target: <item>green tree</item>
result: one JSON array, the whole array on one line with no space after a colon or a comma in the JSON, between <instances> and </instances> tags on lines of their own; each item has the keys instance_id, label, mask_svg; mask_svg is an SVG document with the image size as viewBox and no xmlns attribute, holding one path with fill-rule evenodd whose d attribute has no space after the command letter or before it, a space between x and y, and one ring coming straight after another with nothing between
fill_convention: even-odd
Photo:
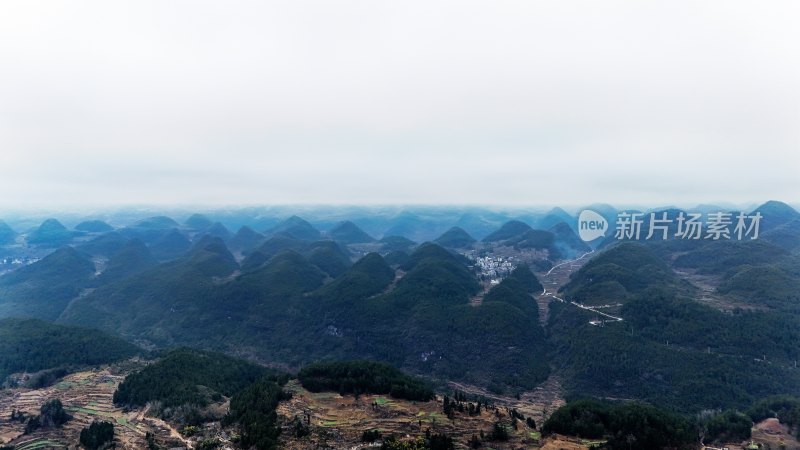
<instances>
[{"instance_id":1,"label":"green tree","mask_svg":"<svg viewBox=\"0 0 800 450\"><path fill-rule=\"evenodd\" d=\"M95 421L90 424L90 426L83 429L80 434L80 443L90 450L96 450L108 448L113 446L114 432L113 423L102 421Z\"/></svg>"}]
</instances>

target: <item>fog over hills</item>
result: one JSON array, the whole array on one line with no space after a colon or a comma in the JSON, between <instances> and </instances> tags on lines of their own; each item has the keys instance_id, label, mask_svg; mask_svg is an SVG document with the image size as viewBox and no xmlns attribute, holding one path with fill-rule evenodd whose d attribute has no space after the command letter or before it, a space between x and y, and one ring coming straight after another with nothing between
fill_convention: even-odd
<instances>
[{"instance_id":1,"label":"fog over hills","mask_svg":"<svg viewBox=\"0 0 800 450\"><path fill-rule=\"evenodd\" d=\"M524 397L542 388L557 396L638 399L688 416L704 410L742 410L773 395L800 395L800 377L795 367L800 339L800 214L787 204L770 200L742 215L764 219L757 239L733 233L737 211L731 211L730 237L718 239L702 233L699 239L682 239L676 221L666 226L668 238L616 237L612 231L624 214L606 205L595 206L609 227L601 244L583 242L577 217L557 208L537 212L484 210L479 208L410 209L383 214L355 208L352 220L332 221L324 211L266 217L263 210L212 211L173 217L154 210L142 217L91 219L71 231L54 217L0 245L7 265L0 279L0 320L39 320L75 328L56 328L71 349L84 331L88 342L104 333L115 337L102 361L115 361L132 353L121 342L128 341L155 352L180 346L225 354L295 370L322 360L378 360L446 387L450 382L502 398ZM641 225L645 230L663 217L675 218L692 210L652 208L654 216L643 212ZM57 358L38 356L50 377L66 372ZM164 364L197 364L196 358L228 358L200 352L174 361L165 356ZM230 233L232 223L272 223L261 232L246 224ZM710 230L716 211L708 211L699 223ZM89 361L79 350L70 349L78 366ZM151 391L145 381L127 396ZM216 396L192 388L190 396ZM483 239L477 240L465 227L469 225ZM376 240L365 229L380 230Z\"/></svg>"},{"instance_id":2,"label":"fog over hills","mask_svg":"<svg viewBox=\"0 0 800 450\"><path fill-rule=\"evenodd\" d=\"M214 2L187 0L118 2L0 1L0 450L334 450L800 450L800 2L738 0L600 1L337 1L319 0Z\"/></svg>"}]
</instances>

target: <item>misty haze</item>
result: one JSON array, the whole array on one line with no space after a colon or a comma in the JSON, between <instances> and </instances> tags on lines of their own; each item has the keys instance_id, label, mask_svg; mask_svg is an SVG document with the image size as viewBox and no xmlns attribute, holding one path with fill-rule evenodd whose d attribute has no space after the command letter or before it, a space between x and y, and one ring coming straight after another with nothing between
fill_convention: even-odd
<instances>
[{"instance_id":1,"label":"misty haze","mask_svg":"<svg viewBox=\"0 0 800 450\"><path fill-rule=\"evenodd\" d=\"M0 5L0 224L0 450L81 449L322 449L761 450L800 449L800 295L800 7L792 2L446 1L100 2L11 1Z\"/></svg>"}]
</instances>

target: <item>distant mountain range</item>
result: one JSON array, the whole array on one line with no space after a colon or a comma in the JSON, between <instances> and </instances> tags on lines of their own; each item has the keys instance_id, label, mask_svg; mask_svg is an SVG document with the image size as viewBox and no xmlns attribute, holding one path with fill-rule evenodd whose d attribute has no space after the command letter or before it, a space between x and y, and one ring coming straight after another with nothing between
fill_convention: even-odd
<instances>
[{"instance_id":1,"label":"distant mountain range","mask_svg":"<svg viewBox=\"0 0 800 450\"><path fill-rule=\"evenodd\" d=\"M205 235L179 258L159 264L143 241L135 237L120 245L118 232L96 238L78 250L66 246L39 262L1 278L4 291L0 307L3 315L27 316L98 328L157 345L198 345L227 351L248 352L251 356L299 364L330 354L391 360L398 365L441 376L459 373L459 379L530 386L546 377L544 333L539 324L537 310L526 298L541 287L533 274L524 266L485 295L482 305L469 306L470 298L478 293L478 284L461 259L435 244L423 244L411 253L402 269L406 275L395 285L395 271L379 254L371 253L352 264L349 253L334 241L303 241L279 233L248 254L240 266L221 238ZM104 269L97 277L88 252L109 255ZM401 341L390 337L409 329L416 330ZM499 351L510 346L520 347L519 353ZM316 350L308 351L308 343L315 342ZM176 235L173 228L165 236Z\"/></svg>"},{"instance_id":2,"label":"distant mountain range","mask_svg":"<svg viewBox=\"0 0 800 450\"><path fill-rule=\"evenodd\" d=\"M576 232L577 214L582 208L569 212L562 208L532 210L519 208L505 210L473 207L320 207L257 207L227 210L223 209L189 213L172 211L168 214L120 210L115 212L104 212L95 217L75 218L74 214L63 213L65 221L49 218L31 228L31 218L18 216L6 217L5 223L33 245L48 245L52 247L80 241L87 235L123 229L135 229L142 233L174 228L190 235L200 232L210 233L219 237L245 226L265 235L287 233L298 239L318 240L323 232L330 233L340 226L348 227L357 224L359 240L378 239L389 236L403 236L415 242L433 241L453 227L458 227L477 240L482 240L510 221L520 221L534 229L548 231L562 221ZM764 216L763 230L768 231L774 224L785 223L787 217L797 219L798 212L785 203L770 201L757 208ZM613 226L619 209L607 204L593 204L584 207L600 213ZM686 210L695 212L733 211L730 207L705 204ZM11 235L5 227L0 223L0 246L9 244L8 237L3 242L3 236ZM676 208L641 209L643 212L660 211ZM72 229L62 223L75 224ZM756 208L747 208L755 213Z\"/></svg>"},{"instance_id":3,"label":"distant mountain range","mask_svg":"<svg viewBox=\"0 0 800 450\"><path fill-rule=\"evenodd\" d=\"M643 399L686 412L743 407L766 395L800 392L800 376L794 368L800 339L800 213L780 202L768 202L756 209L765 218L758 240L607 239L594 251L575 234L575 219L557 208L529 221L470 211L429 227L438 232L428 240L418 240L432 211L394 215L387 229L396 234L372 236L376 220L346 220L316 223L294 215L258 230L244 225L232 234L220 216L194 215L182 223L163 215L142 219L120 227L89 220L72 231L53 218L18 237L12 229L4 250L48 249L40 260L0 276L0 317L29 318L60 324L85 326L156 348L187 346L225 352L295 368L320 359L376 359L437 380L469 382L499 392L517 393L532 389L555 373L569 395ZM489 257L492 264L508 263L507 273L479 278L476 257ZM466 216L471 224L499 222L475 235L457 223ZM549 273L557 265L572 272L555 288ZM612 210L598 205L601 215Z\"/></svg>"}]
</instances>

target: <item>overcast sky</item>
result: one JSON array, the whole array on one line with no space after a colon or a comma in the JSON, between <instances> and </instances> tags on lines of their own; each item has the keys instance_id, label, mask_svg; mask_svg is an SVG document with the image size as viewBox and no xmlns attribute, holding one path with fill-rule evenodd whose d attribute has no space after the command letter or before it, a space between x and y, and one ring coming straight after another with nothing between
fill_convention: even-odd
<instances>
[{"instance_id":1,"label":"overcast sky","mask_svg":"<svg viewBox=\"0 0 800 450\"><path fill-rule=\"evenodd\" d=\"M592 202L689 205L715 201L747 203L773 199L800 202L800 2L682 1L392 1L303 1L215 2L162 0L46 2L22 0L0 3L0 207L68 207L77 205L330 203L585 204Z\"/></svg>"}]
</instances>

